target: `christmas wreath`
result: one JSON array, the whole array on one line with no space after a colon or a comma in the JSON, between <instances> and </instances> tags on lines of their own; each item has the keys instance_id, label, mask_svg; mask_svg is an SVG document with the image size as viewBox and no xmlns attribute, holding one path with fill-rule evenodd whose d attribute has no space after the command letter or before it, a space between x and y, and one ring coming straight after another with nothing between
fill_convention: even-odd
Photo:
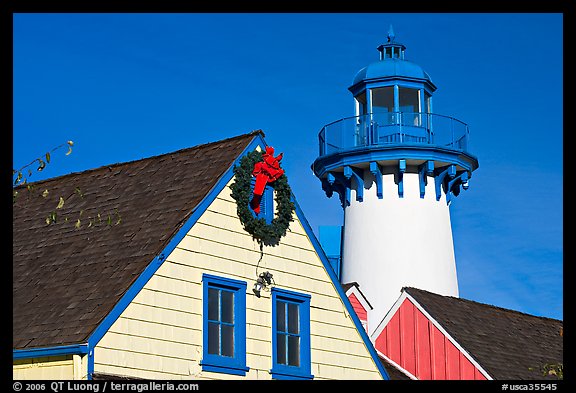
<instances>
[{"instance_id":1,"label":"christmas wreath","mask_svg":"<svg viewBox=\"0 0 576 393\"><path fill-rule=\"evenodd\" d=\"M291 189L284 171L279 166L279 162L282 158L282 154L276 157L273 156L274 149L268 146L265 152L252 151L243 157L238 165L234 167L235 180L231 186L231 196L235 199L237 207L237 214L245 230L262 246L275 246L286 233L293 218L294 204L291 199ZM264 218L256 218L251 209L258 212L260 198L266 185L270 186L275 190L276 213L269 225ZM253 192L251 185L252 177L257 177Z\"/></svg>"}]
</instances>

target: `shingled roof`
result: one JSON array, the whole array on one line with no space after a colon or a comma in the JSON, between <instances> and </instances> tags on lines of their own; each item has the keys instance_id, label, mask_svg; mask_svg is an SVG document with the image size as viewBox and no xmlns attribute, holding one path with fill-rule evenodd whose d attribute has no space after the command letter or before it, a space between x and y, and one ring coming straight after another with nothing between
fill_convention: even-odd
<instances>
[{"instance_id":1,"label":"shingled roof","mask_svg":"<svg viewBox=\"0 0 576 393\"><path fill-rule=\"evenodd\" d=\"M34 183L32 193L24 187L18 187L19 194L13 209L13 349L24 349L85 343L90 335L151 261L166 245L220 178L261 131L251 133L166 154L125 163L115 164ZM66 202L58 212L58 223L47 225L46 218L55 208L61 195ZM89 217L96 218L99 212L103 221L89 226ZM79 228L74 227L79 217L81 221ZM82 197L74 191L77 187L81 191ZM48 190L48 196L42 196L43 190ZM106 222L110 214L112 222Z\"/></svg>"},{"instance_id":2,"label":"shingled roof","mask_svg":"<svg viewBox=\"0 0 576 393\"><path fill-rule=\"evenodd\" d=\"M459 298L440 295L416 288L407 287L403 289L411 296L495 379L539 379L556 378L551 376L544 378L541 369L544 365L563 363L563 339L562 334L563 322L559 320L531 315L512 310Z\"/></svg>"}]
</instances>

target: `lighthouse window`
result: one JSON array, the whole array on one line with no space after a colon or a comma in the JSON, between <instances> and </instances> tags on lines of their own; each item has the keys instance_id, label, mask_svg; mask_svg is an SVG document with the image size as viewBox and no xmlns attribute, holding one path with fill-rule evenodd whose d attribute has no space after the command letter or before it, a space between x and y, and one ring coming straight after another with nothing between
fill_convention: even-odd
<instances>
[{"instance_id":1,"label":"lighthouse window","mask_svg":"<svg viewBox=\"0 0 576 393\"><path fill-rule=\"evenodd\" d=\"M386 115L377 116L376 120L379 124L384 125L393 124L394 122L393 114L394 110L394 86L386 86L388 87L377 88L372 90L372 112L377 115L378 114L384 114Z\"/></svg>"},{"instance_id":2,"label":"lighthouse window","mask_svg":"<svg viewBox=\"0 0 576 393\"><path fill-rule=\"evenodd\" d=\"M400 87L399 90L399 107L401 112L419 112L419 92L417 89L413 89Z\"/></svg>"},{"instance_id":3,"label":"lighthouse window","mask_svg":"<svg viewBox=\"0 0 576 393\"><path fill-rule=\"evenodd\" d=\"M431 95L429 94L425 91L424 93L425 99L425 109L426 113L430 113L432 112L431 103Z\"/></svg>"},{"instance_id":4,"label":"lighthouse window","mask_svg":"<svg viewBox=\"0 0 576 393\"><path fill-rule=\"evenodd\" d=\"M400 112L402 112L402 123L405 125L419 125L419 118L418 114L419 110L419 92L417 89L413 89L400 87L399 90L399 104Z\"/></svg>"},{"instance_id":5,"label":"lighthouse window","mask_svg":"<svg viewBox=\"0 0 576 393\"><path fill-rule=\"evenodd\" d=\"M358 107L358 115L363 115L367 114L367 109L366 102L367 104L366 97L366 92L362 92L362 93L355 97Z\"/></svg>"}]
</instances>

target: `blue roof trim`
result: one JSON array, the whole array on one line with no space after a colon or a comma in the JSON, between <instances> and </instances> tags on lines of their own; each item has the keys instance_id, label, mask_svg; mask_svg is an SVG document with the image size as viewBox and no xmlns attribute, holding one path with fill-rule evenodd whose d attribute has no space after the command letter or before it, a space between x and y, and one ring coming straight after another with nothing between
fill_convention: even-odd
<instances>
[{"instance_id":1,"label":"blue roof trim","mask_svg":"<svg viewBox=\"0 0 576 393\"><path fill-rule=\"evenodd\" d=\"M292 199L295 206L295 212L320 259L322 261L323 265L334 285L346 308L359 333L371 355L379 371L385 380L389 380L390 378L383 366L375 349L353 308L332 268L328 259L324 251L314 233L310 225L305 217L293 194Z\"/></svg>"},{"instance_id":2,"label":"blue roof trim","mask_svg":"<svg viewBox=\"0 0 576 393\"><path fill-rule=\"evenodd\" d=\"M58 356L74 354L87 354L89 350L88 344L77 344L73 345L69 345L49 347L40 348L22 349L13 349L13 360L22 359L45 357L52 356Z\"/></svg>"},{"instance_id":3,"label":"blue roof trim","mask_svg":"<svg viewBox=\"0 0 576 393\"><path fill-rule=\"evenodd\" d=\"M256 134L254 138L220 178L217 182L196 207L191 215L188 219L159 254L155 257L141 274L94 331L87 340L91 348L95 348L98 343L113 324L120 316L166 259L167 256L174 250L184 237L221 191L232 178L234 166L238 165L241 158L249 152L253 150L259 145L265 147L266 143L260 134Z\"/></svg>"}]
</instances>

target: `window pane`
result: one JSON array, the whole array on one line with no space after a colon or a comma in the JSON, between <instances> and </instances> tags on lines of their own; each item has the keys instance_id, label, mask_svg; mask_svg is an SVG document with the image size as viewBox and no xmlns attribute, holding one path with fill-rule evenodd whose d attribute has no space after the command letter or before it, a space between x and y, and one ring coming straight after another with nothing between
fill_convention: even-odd
<instances>
[{"instance_id":1,"label":"window pane","mask_svg":"<svg viewBox=\"0 0 576 393\"><path fill-rule=\"evenodd\" d=\"M221 321L228 323L234 323L234 293L229 291L221 290Z\"/></svg>"},{"instance_id":2,"label":"window pane","mask_svg":"<svg viewBox=\"0 0 576 393\"><path fill-rule=\"evenodd\" d=\"M373 113L388 113L394 111L394 89L392 85L387 87L372 89L372 109Z\"/></svg>"},{"instance_id":3,"label":"window pane","mask_svg":"<svg viewBox=\"0 0 576 393\"><path fill-rule=\"evenodd\" d=\"M210 354L214 354L218 355L219 353L219 324L217 323L208 322L208 353Z\"/></svg>"},{"instance_id":4,"label":"window pane","mask_svg":"<svg viewBox=\"0 0 576 393\"><path fill-rule=\"evenodd\" d=\"M419 112L419 92L417 89L413 89L400 87L399 90L399 106L401 112L408 112L410 113Z\"/></svg>"},{"instance_id":5,"label":"window pane","mask_svg":"<svg viewBox=\"0 0 576 393\"><path fill-rule=\"evenodd\" d=\"M286 359L286 335L284 334L278 333L277 336L277 363L280 364L287 364Z\"/></svg>"},{"instance_id":6,"label":"window pane","mask_svg":"<svg viewBox=\"0 0 576 393\"><path fill-rule=\"evenodd\" d=\"M360 115L364 115L367 113L366 98L366 94L367 93L363 92L362 93L355 97L356 101L358 102L359 114Z\"/></svg>"},{"instance_id":7,"label":"window pane","mask_svg":"<svg viewBox=\"0 0 576 393\"><path fill-rule=\"evenodd\" d=\"M221 327L222 340L221 355L223 356L234 357L234 327L230 325L226 325L222 324Z\"/></svg>"},{"instance_id":8,"label":"window pane","mask_svg":"<svg viewBox=\"0 0 576 393\"><path fill-rule=\"evenodd\" d=\"M285 302L277 301L277 331L281 332L285 332L286 330L286 304Z\"/></svg>"},{"instance_id":9,"label":"window pane","mask_svg":"<svg viewBox=\"0 0 576 393\"><path fill-rule=\"evenodd\" d=\"M297 304L293 303L288 303L288 331L289 333L298 334L299 332L299 307Z\"/></svg>"},{"instance_id":10,"label":"window pane","mask_svg":"<svg viewBox=\"0 0 576 393\"><path fill-rule=\"evenodd\" d=\"M295 366L299 367L300 351L300 336L288 336L288 365Z\"/></svg>"},{"instance_id":11,"label":"window pane","mask_svg":"<svg viewBox=\"0 0 576 393\"><path fill-rule=\"evenodd\" d=\"M209 288L208 291L208 318L209 320L218 321L219 319L219 290L213 288Z\"/></svg>"}]
</instances>

